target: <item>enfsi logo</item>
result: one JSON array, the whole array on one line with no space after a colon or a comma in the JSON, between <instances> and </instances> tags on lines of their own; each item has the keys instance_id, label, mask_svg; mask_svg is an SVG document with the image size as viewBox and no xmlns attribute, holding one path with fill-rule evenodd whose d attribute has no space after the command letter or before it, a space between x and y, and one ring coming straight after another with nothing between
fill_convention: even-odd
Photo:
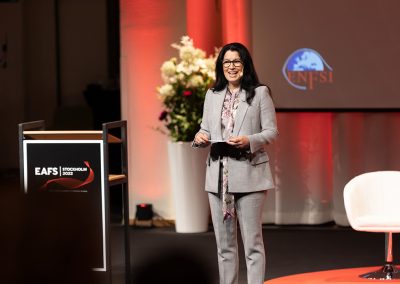
<instances>
[{"instance_id":1,"label":"enfsi logo","mask_svg":"<svg viewBox=\"0 0 400 284\"><path fill-rule=\"evenodd\" d=\"M290 85L298 89L303 90L313 90L319 84L331 84L333 81L333 74L332 69L326 62L319 53L312 49L307 48L303 48L297 50L290 55L287 59L283 67L282 71L284 76Z\"/></svg>"}]
</instances>

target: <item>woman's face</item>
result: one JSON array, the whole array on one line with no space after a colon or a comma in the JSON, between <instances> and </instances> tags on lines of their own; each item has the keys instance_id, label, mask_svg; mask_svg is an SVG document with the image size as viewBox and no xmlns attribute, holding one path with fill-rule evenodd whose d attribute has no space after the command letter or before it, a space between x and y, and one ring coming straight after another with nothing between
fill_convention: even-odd
<instances>
[{"instance_id":1,"label":"woman's face","mask_svg":"<svg viewBox=\"0 0 400 284\"><path fill-rule=\"evenodd\" d=\"M240 80L243 74L243 65L240 57L238 52L234 51L228 50L224 55L223 61L222 62L224 75L230 85L237 86L240 84Z\"/></svg>"}]
</instances>

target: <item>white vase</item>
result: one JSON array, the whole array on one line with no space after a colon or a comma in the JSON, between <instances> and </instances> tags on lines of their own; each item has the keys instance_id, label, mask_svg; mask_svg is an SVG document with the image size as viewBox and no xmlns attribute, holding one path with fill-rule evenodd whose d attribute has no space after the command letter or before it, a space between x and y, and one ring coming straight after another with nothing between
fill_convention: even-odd
<instances>
[{"instance_id":1,"label":"white vase","mask_svg":"<svg viewBox=\"0 0 400 284\"><path fill-rule=\"evenodd\" d=\"M208 230L209 216L209 206L207 193L204 191L205 180L206 160L208 149L195 149L191 147L191 142L170 142L168 144L169 163L174 203L176 214L175 226L178 233L192 233L205 232Z\"/></svg>"}]
</instances>

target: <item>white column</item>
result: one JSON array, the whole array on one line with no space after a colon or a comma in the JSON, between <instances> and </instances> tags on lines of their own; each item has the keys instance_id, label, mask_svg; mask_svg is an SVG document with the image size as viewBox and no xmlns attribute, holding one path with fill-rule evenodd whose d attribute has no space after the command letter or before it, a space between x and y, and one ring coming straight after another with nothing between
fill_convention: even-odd
<instances>
[{"instance_id":1,"label":"white column","mask_svg":"<svg viewBox=\"0 0 400 284\"><path fill-rule=\"evenodd\" d=\"M121 62L121 104L122 118L128 120L129 179L131 220L136 212L136 204L144 202L153 204L154 211L166 219L174 219L174 210L172 204L172 195L170 185L168 162L167 145L168 137L152 129L161 125L158 120L159 114L162 110L161 103L157 98L156 87L161 85L160 67L163 62L173 56L177 56L176 51L170 45L174 42L179 42L181 36L186 34L185 0L155 0L151 1L145 0L120 0Z\"/></svg>"}]
</instances>

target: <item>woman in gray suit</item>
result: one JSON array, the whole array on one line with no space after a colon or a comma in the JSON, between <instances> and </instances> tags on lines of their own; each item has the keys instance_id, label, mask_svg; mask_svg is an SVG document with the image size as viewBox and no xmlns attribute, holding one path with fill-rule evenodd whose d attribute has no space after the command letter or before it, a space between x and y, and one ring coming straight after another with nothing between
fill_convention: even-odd
<instances>
[{"instance_id":1,"label":"woman in gray suit","mask_svg":"<svg viewBox=\"0 0 400 284\"><path fill-rule=\"evenodd\" d=\"M239 224L245 252L247 271L247 281L251 284L260 284L264 282L265 268L265 253L262 234L262 222L261 217L267 191L274 187L267 154L264 147L271 143L278 135L275 110L270 94L269 88L259 82L249 51L241 43L229 43L222 48L216 62L216 81L213 87L207 91L204 105L202 122L193 142L193 147L205 147L211 145L207 165L205 189L208 193L218 252L219 275L221 284L238 284L239 258L238 260L237 222Z\"/></svg>"}]
</instances>

